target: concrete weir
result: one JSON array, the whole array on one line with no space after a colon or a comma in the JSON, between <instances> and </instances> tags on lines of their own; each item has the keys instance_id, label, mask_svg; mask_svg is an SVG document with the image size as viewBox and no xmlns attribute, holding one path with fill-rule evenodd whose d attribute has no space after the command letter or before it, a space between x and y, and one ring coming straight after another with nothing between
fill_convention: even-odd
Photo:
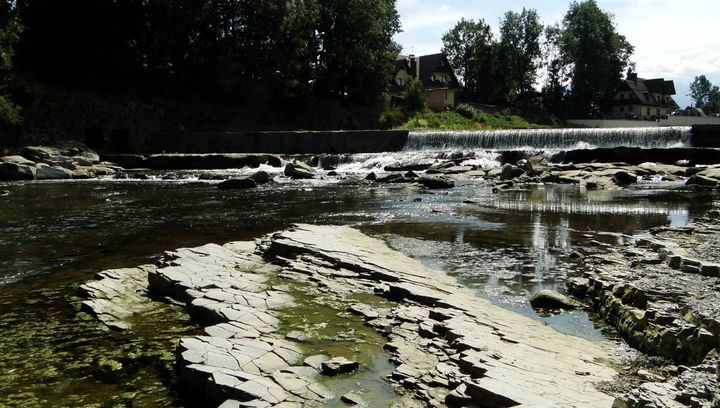
<instances>
[{"instance_id":1,"label":"concrete weir","mask_svg":"<svg viewBox=\"0 0 720 408\"><path fill-rule=\"evenodd\" d=\"M331 357L305 356L297 343L279 334L279 316L295 303L287 288L298 283L312 284L329 296L344 297L354 294L375 294L391 300L394 306L388 310L374 309L368 305L354 304L350 310L389 339L385 347L396 367L388 380L406 396L402 406L481 406L486 407L541 406L610 407L615 399L597 388L598 383L611 381L616 373L610 366L615 354L609 343L595 342L561 333L534 320L492 305L442 272L425 267L421 263L389 248L386 244L349 227L295 225L286 230L267 236L256 242L236 242L167 252L156 268L146 268L149 292L184 302L194 321L206 326L204 335L181 339L177 352L177 365L183 389L200 406L272 406L283 407L320 406L337 396L321 384L321 360ZM90 285L88 308L100 303L102 315L125 317L124 313L113 313L112 308L134 310L117 299L138 300L117 290L120 271L101 275ZM131 325L115 323L113 328L128 329ZM137 294L137 284L127 289Z\"/></svg>"}]
</instances>

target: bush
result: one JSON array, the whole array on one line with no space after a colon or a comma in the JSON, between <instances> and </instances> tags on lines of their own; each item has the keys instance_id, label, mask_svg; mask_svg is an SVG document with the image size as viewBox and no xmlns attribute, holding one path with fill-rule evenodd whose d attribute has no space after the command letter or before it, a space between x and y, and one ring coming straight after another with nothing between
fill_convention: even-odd
<instances>
[{"instance_id":1,"label":"bush","mask_svg":"<svg viewBox=\"0 0 720 408\"><path fill-rule=\"evenodd\" d=\"M403 109L396 107L391 107L383 111L381 115L379 120L381 127L386 128L392 128L397 127L401 125L406 122L408 118Z\"/></svg>"},{"instance_id":2,"label":"bush","mask_svg":"<svg viewBox=\"0 0 720 408\"><path fill-rule=\"evenodd\" d=\"M404 92L403 93L404 106L408 115L417 112L422 112L427 110L426 103L426 95L422 83L416 79L411 79L407 84Z\"/></svg>"},{"instance_id":3,"label":"bush","mask_svg":"<svg viewBox=\"0 0 720 408\"><path fill-rule=\"evenodd\" d=\"M456 112L462 116L468 119L473 119L477 113L478 111L476 108L471 105L467 104L459 104L455 109Z\"/></svg>"}]
</instances>

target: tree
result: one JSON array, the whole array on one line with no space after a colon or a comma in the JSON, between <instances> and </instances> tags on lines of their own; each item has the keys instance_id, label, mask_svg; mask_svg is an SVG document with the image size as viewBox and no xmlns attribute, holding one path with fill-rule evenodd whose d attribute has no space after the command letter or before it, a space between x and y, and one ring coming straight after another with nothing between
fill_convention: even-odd
<instances>
[{"instance_id":1,"label":"tree","mask_svg":"<svg viewBox=\"0 0 720 408\"><path fill-rule=\"evenodd\" d=\"M0 3L0 122L12 124L18 124L21 120L20 109L12 100L10 94L10 90L12 82L13 68L13 63L15 48L21 29L17 19L16 10L14 6L14 2L10 0L2 0Z\"/></svg>"},{"instance_id":2,"label":"tree","mask_svg":"<svg viewBox=\"0 0 720 408\"><path fill-rule=\"evenodd\" d=\"M694 102L695 107L702 109L706 107L710 101L711 94L713 89L712 83L707 79L705 75L699 75L701 76L696 76L690 86L690 94L691 98Z\"/></svg>"},{"instance_id":3,"label":"tree","mask_svg":"<svg viewBox=\"0 0 720 408\"><path fill-rule=\"evenodd\" d=\"M562 63L559 37L560 38L562 34L562 29L558 24L546 27L544 35L544 53L546 60L545 72L546 76L542 90L544 109L556 116L563 116L565 109L564 103L567 90L567 67Z\"/></svg>"},{"instance_id":4,"label":"tree","mask_svg":"<svg viewBox=\"0 0 720 408\"><path fill-rule=\"evenodd\" d=\"M583 117L598 117L610 107L617 88L621 83L622 74L628 66L633 49L625 37L617 33L612 16L599 8L595 0L588 0L583 2L573 2L562 22L562 35L558 38L561 54L561 63L567 67L570 83L569 99L574 114Z\"/></svg>"},{"instance_id":5,"label":"tree","mask_svg":"<svg viewBox=\"0 0 720 408\"><path fill-rule=\"evenodd\" d=\"M407 115L422 111L426 109L426 94L423 87L422 82L417 79L411 78L407 83L403 95L403 106Z\"/></svg>"},{"instance_id":6,"label":"tree","mask_svg":"<svg viewBox=\"0 0 720 408\"><path fill-rule=\"evenodd\" d=\"M497 72L500 83L500 95L512 102L519 93L531 91L534 87L542 53L540 38L543 31L543 27L536 11L523 8L521 13L509 11L505 14L500 24L500 41L498 45L498 64L500 68Z\"/></svg>"},{"instance_id":7,"label":"tree","mask_svg":"<svg viewBox=\"0 0 720 408\"><path fill-rule=\"evenodd\" d=\"M442 51L446 54L458 77L462 78L466 94L471 98L476 98L486 100L493 99L496 93L496 80L494 82L495 50L492 32L490 26L481 19L476 22L472 20L467 20L463 18L449 31L442 36L443 46Z\"/></svg>"},{"instance_id":8,"label":"tree","mask_svg":"<svg viewBox=\"0 0 720 408\"><path fill-rule=\"evenodd\" d=\"M345 98L360 102L378 101L389 83L395 59L400 50L398 45L393 41L393 36L400 31L400 23L394 0L359 0L350 2L345 0L319 0L319 22L317 29L318 49L316 71L316 92L323 97Z\"/></svg>"}]
</instances>

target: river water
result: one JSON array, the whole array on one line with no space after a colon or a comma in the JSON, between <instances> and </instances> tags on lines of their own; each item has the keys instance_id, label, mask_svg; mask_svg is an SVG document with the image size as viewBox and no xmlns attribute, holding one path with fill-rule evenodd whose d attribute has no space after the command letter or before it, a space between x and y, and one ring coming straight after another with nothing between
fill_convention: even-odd
<instances>
[{"instance_id":1,"label":"river water","mask_svg":"<svg viewBox=\"0 0 720 408\"><path fill-rule=\"evenodd\" d=\"M305 182L284 180L249 191L219 191L212 182L157 180L143 181L110 180L0 184L0 333L0 406L177 406L172 367L174 341L181 335L197 332L181 311L170 306L156 321L143 323L129 336L104 332L92 318L80 312L77 286L102 270L151 263L165 250L235 240L250 240L297 223L352 225L433 267L443 269L495 303L543 321L563 331L596 340L612 336L583 311L544 316L533 311L526 301L531 294L546 288L562 290L566 278L580 272L570 254L581 247L618 243L629 235L662 225L683 225L712 206L712 197L679 191L679 185L651 183L625 190L586 191L574 186L537 186L494 193L475 180L460 180L452 191L425 191L407 185L343 184L331 179Z\"/></svg>"}]
</instances>

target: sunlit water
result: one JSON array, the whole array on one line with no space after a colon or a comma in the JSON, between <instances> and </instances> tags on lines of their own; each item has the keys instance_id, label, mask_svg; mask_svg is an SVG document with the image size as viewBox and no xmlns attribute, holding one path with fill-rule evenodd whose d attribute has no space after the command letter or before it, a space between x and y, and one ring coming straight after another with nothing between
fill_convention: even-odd
<instances>
[{"instance_id":1,"label":"sunlit water","mask_svg":"<svg viewBox=\"0 0 720 408\"><path fill-rule=\"evenodd\" d=\"M568 255L582 246L622 242L630 234L661 225L682 225L711 206L711 197L678 192L664 187L638 190L585 192L576 187L543 186L493 193L474 180L460 181L453 190L431 192L404 185L343 185L334 180L300 182L279 178L279 182L248 191L219 191L213 182L199 182L188 172L189 181L130 181L42 182L0 185L0 314L0 328L6 336L0 343L0 405L74 405L131 400L153 401L151 406L176 406L168 364L173 358L127 361L134 374L133 380L106 379L98 368L98 356L134 343L142 348L154 336L146 332L129 338L109 336L98 329L95 322L78 313L77 285L103 269L134 266L152 262L165 250L209 243L253 239L296 223L352 225L431 266L444 270L499 305L543 321L563 331L594 339L604 338L600 328L582 311L549 316L539 315L529 307L527 297L544 288L562 290L567 277L579 274L579 267ZM179 329L175 328L154 340L152 348L172 350L168 342ZM174 328L187 323L178 315Z\"/></svg>"}]
</instances>

